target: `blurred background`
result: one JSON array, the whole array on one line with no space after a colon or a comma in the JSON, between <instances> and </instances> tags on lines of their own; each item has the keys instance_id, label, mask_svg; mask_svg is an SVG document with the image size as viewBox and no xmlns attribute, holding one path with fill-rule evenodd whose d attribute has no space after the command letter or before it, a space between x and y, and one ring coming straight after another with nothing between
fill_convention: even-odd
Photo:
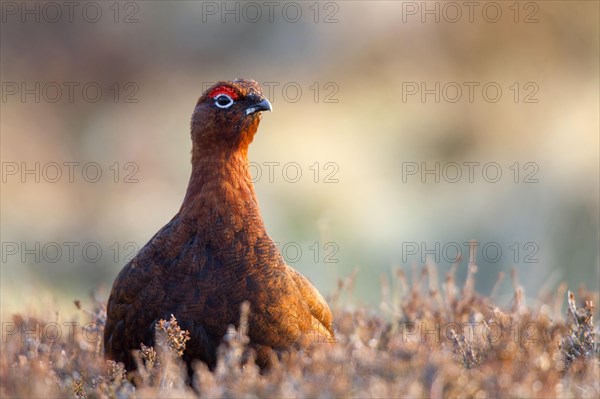
<instances>
[{"instance_id":1,"label":"blurred background","mask_svg":"<svg viewBox=\"0 0 600 399\"><path fill-rule=\"evenodd\" d=\"M118 271L179 209L190 174L189 120L197 98L214 81L244 77L261 82L275 110L265 114L250 151L251 168L266 227L290 265L303 272L326 296L335 293L338 280L357 271L351 304L377 306L381 298L381 277L431 263L445 273L459 254L458 279L464 279L471 241L478 269L476 289L489 296L500 272L515 269L531 306L543 292L555 292L560 283L599 290L599 3L586 1L520 2L390 2L386 1L308 2L136 2L3 2L0 33L2 186L1 191L1 306L4 320L10 313L52 301L54 309L72 309L72 301L99 289L106 299ZM500 303L509 304L513 291L509 278L504 278L493 294Z\"/></svg>"}]
</instances>

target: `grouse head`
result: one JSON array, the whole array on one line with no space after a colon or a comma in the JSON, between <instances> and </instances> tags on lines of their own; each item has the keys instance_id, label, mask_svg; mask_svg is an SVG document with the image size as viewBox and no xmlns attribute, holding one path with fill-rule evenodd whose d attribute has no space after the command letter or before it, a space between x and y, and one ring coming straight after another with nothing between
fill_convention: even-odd
<instances>
[{"instance_id":1,"label":"grouse head","mask_svg":"<svg viewBox=\"0 0 600 399\"><path fill-rule=\"evenodd\" d=\"M191 132L195 155L204 155L234 152L241 150L245 152L253 138L259 124L261 111L271 111L272 107L270 103L264 96L258 83L252 80L244 80L240 79L233 81L224 81L218 82L205 91L198 101L192 116L191 125Z\"/></svg>"}]
</instances>

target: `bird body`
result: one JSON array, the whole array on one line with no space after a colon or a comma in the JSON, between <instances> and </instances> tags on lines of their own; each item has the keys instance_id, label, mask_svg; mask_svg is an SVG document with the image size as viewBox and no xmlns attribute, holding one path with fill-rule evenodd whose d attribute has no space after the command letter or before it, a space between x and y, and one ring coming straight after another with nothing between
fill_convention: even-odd
<instances>
[{"instance_id":1,"label":"bird body","mask_svg":"<svg viewBox=\"0 0 600 399\"><path fill-rule=\"evenodd\" d=\"M275 244L267 234L260 212L248 167L248 147L258 127L261 112L272 109L256 82L243 80L219 82L205 92L198 101L192 117L192 171L187 191L181 208L171 221L160 230L120 272L114 283L108 304L104 340L107 357L124 363L127 369L136 368L131 351L141 348L139 344L152 345L154 341L154 324L174 314L182 329L188 330L191 338L184 353L184 359L191 363L195 359L202 360L212 368L216 363L216 350L230 325L239 325L241 303L249 301L248 335L251 345L257 352L257 364L268 367L271 351L285 350L296 344L304 345L312 339L331 339L333 335L331 311L323 298L308 280L285 263Z\"/></svg>"}]
</instances>

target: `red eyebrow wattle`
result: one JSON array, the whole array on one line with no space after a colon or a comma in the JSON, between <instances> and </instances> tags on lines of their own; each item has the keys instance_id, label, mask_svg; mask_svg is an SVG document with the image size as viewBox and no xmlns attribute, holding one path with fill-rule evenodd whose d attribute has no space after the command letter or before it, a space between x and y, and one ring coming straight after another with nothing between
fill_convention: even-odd
<instances>
[{"instance_id":1,"label":"red eyebrow wattle","mask_svg":"<svg viewBox=\"0 0 600 399\"><path fill-rule=\"evenodd\" d=\"M210 98L214 98L221 94L225 94L232 98L233 100L237 100L238 96L237 92L233 89L227 86L218 86L209 93Z\"/></svg>"}]
</instances>

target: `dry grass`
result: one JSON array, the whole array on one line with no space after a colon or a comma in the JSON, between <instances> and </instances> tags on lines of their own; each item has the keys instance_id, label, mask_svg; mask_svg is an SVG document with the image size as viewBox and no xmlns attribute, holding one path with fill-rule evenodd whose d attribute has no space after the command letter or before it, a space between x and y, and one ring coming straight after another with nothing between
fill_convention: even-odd
<instances>
[{"instance_id":1,"label":"dry grass","mask_svg":"<svg viewBox=\"0 0 600 399\"><path fill-rule=\"evenodd\" d=\"M105 318L104 303L96 303L93 310L81 310L86 321L78 325L57 320L39 320L29 315L13 315L11 320L2 324L1 397L74 397L78 398L129 397L466 397L585 397L596 398L600 396L600 350L592 316L598 293L578 292L582 306L577 306L574 294L567 292L567 317L561 317L557 311L562 308L566 288L562 286L550 304L533 310L523 304L523 290L515 283L515 295L510 309L501 309L473 290L476 265L471 264L463 288L455 286L454 269L448 274L440 288L435 267L428 266L420 273L414 273L411 284L399 270L390 285L384 278L382 310L344 308L339 305L341 296L352 286L353 276L340 283L339 292L331 299L336 323L337 343L316 343L306 352L293 351L282 357L269 372L261 374L247 352L244 319L238 332L231 329L219 351L219 360L215 371L211 372L202 364L197 364L191 378L180 358L189 337L177 324L176 316L157 325L157 348L141 347L138 355L139 373L129 377L121 365L103 359L100 338ZM242 318L248 317L245 309Z\"/></svg>"}]
</instances>

